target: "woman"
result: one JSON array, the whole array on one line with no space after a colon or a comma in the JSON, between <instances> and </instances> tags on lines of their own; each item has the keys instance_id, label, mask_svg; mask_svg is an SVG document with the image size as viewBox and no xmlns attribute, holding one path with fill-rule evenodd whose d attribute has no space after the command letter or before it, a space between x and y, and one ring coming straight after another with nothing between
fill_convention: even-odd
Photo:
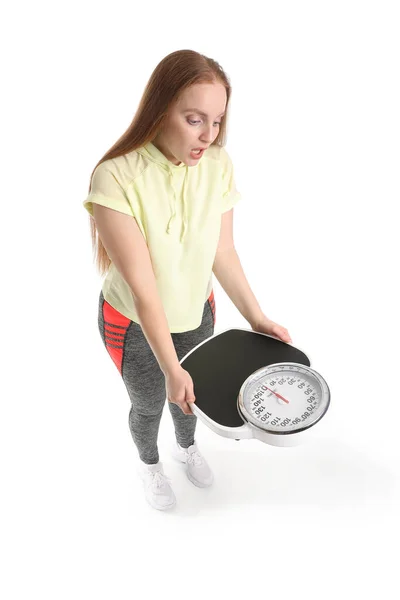
<instances>
[{"instance_id":1,"label":"woman","mask_svg":"<svg viewBox=\"0 0 400 600\"><path fill-rule=\"evenodd\" d=\"M193 484L204 487L212 484L213 475L195 440L196 418L189 407L195 398L192 378L179 362L189 351L214 333L216 312L212 286L213 272L233 302L255 331L271 334L287 342L291 341L287 330L267 318L262 312L245 278L232 239L233 207L241 197L235 186L232 163L224 147L231 86L222 68L212 59L191 50L181 50L169 54L158 64L148 82L133 121L127 130L95 167L84 206L90 215L93 248L97 251L97 265L102 275L106 273L99 299L98 323L103 342L125 383L131 402L129 426L140 457L140 474L143 479L147 501L155 508L163 510L174 506L176 499L159 458L157 444L159 426L166 396L174 424L176 440L173 456L185 463L188 477Z\"/></svg>"}]
</instances>

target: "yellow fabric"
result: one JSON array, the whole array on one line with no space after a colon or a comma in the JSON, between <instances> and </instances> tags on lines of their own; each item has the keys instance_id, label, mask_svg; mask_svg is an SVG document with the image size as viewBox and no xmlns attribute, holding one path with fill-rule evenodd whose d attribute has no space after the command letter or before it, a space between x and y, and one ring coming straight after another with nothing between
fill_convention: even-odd
<instances>
[{"instance_id":1,"label":"yellow fabric","mask_svg":"<svg viewBox=\"0 0 400 600\"><path fill-rule=\"evenodd\" d=\"M212 269L219 238L222 213L232 208L241 197L235 185L232 161L224 147L211 144L196 165L188 167L184 162L176 166L164 156L151 141L144 146L117 158L107 160L98 165L93 175L91 191L82 204L93 217L93 202L135 217L148 246L158 289L171 333L196 329L201 323L204 305L212 290ZM103 296L109 304L128 318L140 324L130 289L112 262L102 286Z\"/></svg>"}]
</instances>

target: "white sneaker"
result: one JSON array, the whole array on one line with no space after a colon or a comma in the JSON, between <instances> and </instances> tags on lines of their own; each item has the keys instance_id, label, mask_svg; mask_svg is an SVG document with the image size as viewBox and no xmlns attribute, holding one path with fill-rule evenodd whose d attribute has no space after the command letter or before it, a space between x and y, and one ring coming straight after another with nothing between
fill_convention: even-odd
<instances>
[{"instance_id":1,"label":"white sneaker","mask_svg":"<svg viewBox=\"0 0 400 600\"><path fill-rule=\"evenodd\" d=\"M189 448L183 448L175 441L172 447L172 454L175 459L186 464L186 473L189 480L198 487L208 487L214 482L214 476L207 462L198 449L196 440Z\"/></svg>"},{"instance_id":2,"label":"white sneaker","mask_svg":"<svg viewBox=\"0 0 400 600\"><path fill-rule=\"evenodd\" d=\"M149 465L140 461L139 474L144 484L145 494L147 502L154 508L160 510L164 510L172 508L176 502L176 497L169 483L172 480L164 474L162 463L160 461L156 464Z\"/></svg>"}]
</instances>

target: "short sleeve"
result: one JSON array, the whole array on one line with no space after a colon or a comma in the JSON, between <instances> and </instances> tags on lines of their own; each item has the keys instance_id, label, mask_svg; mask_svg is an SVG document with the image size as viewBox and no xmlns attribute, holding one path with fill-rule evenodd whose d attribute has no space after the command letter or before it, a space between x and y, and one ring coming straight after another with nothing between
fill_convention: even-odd
<instances>
[{"instance_id":1,"label":"short sleeve","mask_svg":"<svg viewBox=\"0 0 400 600\"><path fill-rule=\"evenodd\" d=\"M242 197L240 193L236 188L233 165L231 160L227 152L222 146L220 155L222 170L223 191L222 198L222 206L221 213L225 212L231 209Z\"/></svg>"},{"instance_id":2,"label":"short sleeve","mask_svg":"<svg viewBox=\"0 0 400 600\"><path fill-rule=\"evenodd\" d=\"M93 203L99 204L134 217L134 214L130 202L118 177L117 169L109 161L105 161L97 166L92 177L91 191L83 203L85 209L93 216Z\"/></svg>"}]
</instances>

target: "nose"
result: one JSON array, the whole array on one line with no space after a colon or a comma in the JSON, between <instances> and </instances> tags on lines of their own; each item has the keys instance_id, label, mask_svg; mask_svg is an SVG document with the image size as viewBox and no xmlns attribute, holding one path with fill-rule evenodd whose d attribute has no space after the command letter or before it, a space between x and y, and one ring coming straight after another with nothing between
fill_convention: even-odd
<instances>
[{"instance_id":1,"label":"nose","mask_svg":"<svg viewBox=\"0 0 400 600\"><path fill-rule=\"evenodd\" d=\"M211 144L215 136L215 132L212 124L209 126L205 125L202 132L201 138L201 142L207 145Z\"/></svg>"}]
</instances>

